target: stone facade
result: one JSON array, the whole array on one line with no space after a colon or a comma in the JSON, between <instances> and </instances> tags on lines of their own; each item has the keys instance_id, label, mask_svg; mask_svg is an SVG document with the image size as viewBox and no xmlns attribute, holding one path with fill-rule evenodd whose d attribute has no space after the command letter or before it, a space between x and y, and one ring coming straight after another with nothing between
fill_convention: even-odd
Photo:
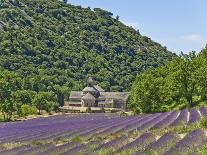
<instances>
[{"instance_id":1,"label":"stone facade","mask_svg":"<svg viewBox=\"0 0 207 155\"><path fill-rule=\"evenodd\" d=\"M92 78L89 78L87 82L87 86L81 91L71 91L68 104L69 106L84 107L95 107L114 108L120 108L125 109L127 100L128 100L130 93L128 92L105 92L100 86L96 85Z\"/></svg>"}]
</instances>

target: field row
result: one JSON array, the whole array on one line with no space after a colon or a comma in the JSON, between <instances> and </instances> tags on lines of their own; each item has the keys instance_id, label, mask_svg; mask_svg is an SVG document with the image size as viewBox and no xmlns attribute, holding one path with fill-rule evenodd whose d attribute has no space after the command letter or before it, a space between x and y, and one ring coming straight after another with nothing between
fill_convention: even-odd
<instances>
[{"instance_id":1,"label":"field row","mask_svg":"<svg viewBox=\"0 0 207 155\"><path fill-rule=\"evenodd\" d=\"M135 116L121 117L115 114L92 114L51 116L47 118L40 118L22 122L6 123L0 124L0 154L45 154L99 154L97 153L106 154L120 154L127 151L130 154L151 154L155 152L162 154L176 154L185 152L196 151L201 146L207 142L206 131L195 128L196 124L207 115L207 107L203 107L198 110L192 108L189 112L186 108L181 111L177 111L161 113L149 114ZM180 128L189 130L189 132L180 132Z\"/></svg>"}]
</instances>

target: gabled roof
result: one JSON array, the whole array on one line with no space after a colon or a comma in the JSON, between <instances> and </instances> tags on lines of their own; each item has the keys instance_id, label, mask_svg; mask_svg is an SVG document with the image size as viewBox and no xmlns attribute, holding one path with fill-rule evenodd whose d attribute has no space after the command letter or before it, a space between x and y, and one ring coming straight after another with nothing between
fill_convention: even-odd
<instances>
[{"instance_id":1,"label":"gabled roof","mask_svg":"<svg viewBox=\"0 0 207 155\"><path fill-rule=\"evenodd\" d=\"M82 92L80 91L71 91L69 99L70 98L78 99L82 97Z\"/></svg>"},{"instance_id":2,"label":"gabled roof","mask_svg":"<svg viewBox=\"0 0 207 155\"><path fill-rule=\"evenodd\" d=\"M127 101L128 97L129 99L130 93L131 92L101 92L99 98L100 99L111 99L120 100Z\"/></svg>"},{"instance_id":3,"label":"gabled roof","mask_svg":"<svg viewBox=\"0 0 207 155\"><path fill-rule=\"evenodd\" d=\"M98 90L100 92L104 92L104 88L103 90L99 85L94 85L94 88Z\"/></svg>"},{"instance_id":4,"label":"gabled roof","mask_svg":"<svg viewBox=\"0 0 207 155\"><path fill-rule=\"evenodd\" d=\"M81 91L86 92L97 92L97 90L93 87L86 87Z\"/></svg>"},{"instance_id":5,"label":"gabled roof","mask_svg":"<svg viewBox=\"0 0 207 155\"><path fill-rule=\"evenodd\" d=\"M88 93L82 97L82 99L86 99L95 100L96 99L92 94Z\"/></svg>"}]
</instances>

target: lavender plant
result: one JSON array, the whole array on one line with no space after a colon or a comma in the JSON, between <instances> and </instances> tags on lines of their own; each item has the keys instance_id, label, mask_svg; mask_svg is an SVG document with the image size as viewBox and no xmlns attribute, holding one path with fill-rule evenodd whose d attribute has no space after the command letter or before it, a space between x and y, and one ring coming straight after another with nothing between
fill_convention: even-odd
<instances>
[{"instance_id":1,"label":"lavender plant","mask_svg":"<svg viewBox=\"0 0 207 155\"><path fill-rule=\"evenodd\" d=\"M201 117L199 113L196 109L192 108L190 111L190 115L188 123L189 124L197 122L201 119Z\"/></svg>"},{"instance_id":2,"label":"lavender plant","mask_svg":"<svg viewBox=\"0 0 207 155\"><path fill-rule=\"evenodd\" d=\"M207 139L206 132L200 129L197 129L193 131L188 134L181 140L177 143L175 143L177 144L163 155L187 155L192 153L196 153L196 149L200 146L201 146L205 143Z\"/></svg>"},{"instance_id":3,"label":"lavender plant","mask_svg":"<svg viewBox=\"0 0 207 155\"><path fill-rule=\"evenodd\" d=\"M187 124L188 116L188 110L187 109L183 109L180 113L177 119L173 122L172 122L171 126L182 125L183 125Z\"/></svg>"},{"instance_id":4,"label":"lavender plant","mask_svg":"<svg viewBox=\"0 0 207 155\"><path fill-rule=\"evenodd\" d=\"M154 135L151 133L146 133L142 135L130 143L129 143L122 147L117 150L116 153L118 153L129 150L133 150L134 152L138 151L142 151L143 150L151 143L155 141L156 141L156 139L155 135Z\"/></svg>"},{"instance_id":5,"label":"lavender plant","mask_svg":"<svg viewBox=\"0 0 207 155\"><path fill-rule=\"evenodd\" d=\"M178 135L174 133L168 133L166 134L161 137L156 141L149 146L145 149L145 153L150 154L156 153L158 154L162 154L167 151L179 141L180 139L179 135Z\"/></svg>"},{"instance_id":6,"label":"lavender plant","mask_svg":"<svg viewBox=\"0 0 207 155\"><path fill-rule=\"evenodd\" d=\"M201 107L199 110L202 116L205 117L207 116L207 107Z\"/></svg>"},{"instance_id":7,"label":"lavender plant","mask_svg":"<svg viewBox=\"0 0 207 155\"><path fill-rule=\"evenodd\" d=\"M174 120L175 122L176 117L177 119L178 111L175 111L170 114L164 119L153 126L153 128L163 128L169 126Z\"/></svg>"}]
</instances>

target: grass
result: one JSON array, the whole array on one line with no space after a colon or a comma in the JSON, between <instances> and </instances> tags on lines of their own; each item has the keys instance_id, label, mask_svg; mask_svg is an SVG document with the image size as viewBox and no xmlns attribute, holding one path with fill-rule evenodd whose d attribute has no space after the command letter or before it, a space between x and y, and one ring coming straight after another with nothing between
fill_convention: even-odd
<instances>
[{"instance_id":1,"label":"grass","mask_svg":"<svg viewBox=\"0 0 207 155\"><path fill-rule=\"evenodd\" d=\"M77 142L82 143L83 141L81 137L77 136L74 137L70 140L73 142Z\"/></svg>"},{"instance_id":2,"label":"grass","mask_svg":"<svg viewBox=\"0 0 207 155\"><path fill-rule=\"evenodd\" d=\"M104 149L102 150L97 152L96 154L99 155L110 155L110 153L114 150L110 149Z\"/></svg>"},{"instance_id":3,"label":"grass","mask_svg":"<svg viewBox=\"0 0 207 155\"><path fill-rule=\"evenodd\" d=\"M198 151L200 155L206 155L207 153L207 144L203 145L201 148L200 147Z\"/></svg>"}]
</instances>

